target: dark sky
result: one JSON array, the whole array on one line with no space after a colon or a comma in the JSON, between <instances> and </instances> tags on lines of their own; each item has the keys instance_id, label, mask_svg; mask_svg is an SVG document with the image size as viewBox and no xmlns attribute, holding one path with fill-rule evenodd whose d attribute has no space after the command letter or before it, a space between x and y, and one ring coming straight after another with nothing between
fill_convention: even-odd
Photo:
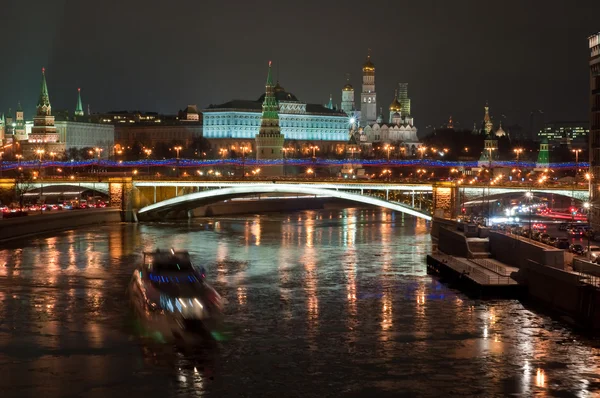
<instances>
[{"instance_id":1,"label":"dark sky","mask_svg":"<svg viewBox=\"0 0 600 398\"><path fill-rule=\"evenodd\" d=\"M267 62L272 59L282 85L304 102L326 103L331 92L337 104L348 72L359 101L362 64L370 47L376 70L378 102L386 112L398 82L408 82L415 124L422 130L429 125L443 123L450 115L465 128L482 118L483 106L488 99L496 121L505 115L507 124L518 122L527 127L530 110L542 109L546 120L588 120L588 36L600 30L600 0L492 0L294 1L233 0L225 1L153 0L51 1L3 0L1 20L3 55L0 64L0 109L5 112L20 99L30 120L38 97L41 67L45 65L53 109L75 108L77 86L82 88L84 107L90 102L92 112L134 109L172 113L192 102L201 107L234 99L256 99L263 93Z\"/></svg>"}]
</instances>

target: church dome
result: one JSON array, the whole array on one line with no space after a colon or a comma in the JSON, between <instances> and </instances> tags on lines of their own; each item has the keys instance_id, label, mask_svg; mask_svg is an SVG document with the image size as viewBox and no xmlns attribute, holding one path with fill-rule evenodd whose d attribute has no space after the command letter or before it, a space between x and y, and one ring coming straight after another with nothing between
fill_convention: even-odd
<instances>
[{"instance_id":1,"label":"church dome","mask_svg":"<svg viewBox=\"0 0 600 398\"><path fill-rule=\"evenodd\" d=\"M375 67L373 63L371 61L370 56L369 54L366 61L363 65L363 72L373 72L375 71Z\"/></svg>"},{"instance_id":2,"label":"church dome","mask_svg":"<svg viewBox=\"0 0 600 398\"><path fill-rule=\"evenodd\" d=\"M351 84L347 83L343 88L343 91L352 91L354 90Z\"/></svg>"},{"instance_id":3,"label":"church dome","mask_svg":"<svg viewBox=\"0 0 600 398\"><path fill-rule=\"evenodd\" d=\"M390 104L389 111L392 112L401 112L402 108L401 103L395 98L393 102Z\"/></svg>"},{"instance_id":4,"label":"church dome","mask_svg":"<svg viewBox=\"0 0 600 398\"><path fill-rule=\"evenodd\" d=\"M497 130L495 134L497 138L498 137L502 137L506 136L506 132L503 130L501 126L500 126L498 130Z\"/></svg>"}]
</instances>

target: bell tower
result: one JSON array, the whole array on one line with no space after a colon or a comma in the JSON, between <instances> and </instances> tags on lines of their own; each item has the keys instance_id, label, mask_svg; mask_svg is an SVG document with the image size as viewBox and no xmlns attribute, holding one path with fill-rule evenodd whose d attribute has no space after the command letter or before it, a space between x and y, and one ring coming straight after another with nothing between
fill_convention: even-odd
<instances>
[{"instance_id":1,"label":"bell tower","mask_svg":"<svg viewBox=\"0 0 600 398\"><path fill-rule=\"evenodd\" d=\"M369 50L367 59L362 68L363 74L363 80L361 98L361 119L363 126L374 123L377 119L377 105L375 89L375 66L371 61L370 48Z\"/></svg>"}]
</instances>

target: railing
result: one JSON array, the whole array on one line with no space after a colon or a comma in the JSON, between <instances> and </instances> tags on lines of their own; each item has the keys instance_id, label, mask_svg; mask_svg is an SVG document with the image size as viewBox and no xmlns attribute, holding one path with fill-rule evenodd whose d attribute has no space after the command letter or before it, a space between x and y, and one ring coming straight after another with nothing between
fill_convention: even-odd
<instances>
[{"instance_id":1,"label":"railing","mask_svg":"<svg viewBox=\"0 0 600 398\"><path fill-rule=\"evenodd\" d=\"M453 269L461 273L472 280L482 285L505 285L513 284L517 283L509 277L505 276L492 276L487 274L481 270L447 255L436 254L436 257L443 259L444 263L450 264Z\"/></svg>"},{"instance_id":2,"label":"railing","mask_svg":"<svg viewBox=\"0 0 600 398\"><path fill-rule=\"evenodd\" d=\"M495 263L485 259L470 259L470 261L474 262L474 263L487 269L503 277L510 277L511 272L509 272L503 267Z\"/></svg>"}]
</instances>

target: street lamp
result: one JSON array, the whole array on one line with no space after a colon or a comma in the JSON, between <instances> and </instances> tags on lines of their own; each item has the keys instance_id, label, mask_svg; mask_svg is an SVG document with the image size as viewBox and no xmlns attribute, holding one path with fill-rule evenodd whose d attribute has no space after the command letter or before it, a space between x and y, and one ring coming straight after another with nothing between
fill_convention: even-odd
<instances>
[{"instance_id":1,"label":"street lamp","mask_svg":"<svg viewBox=\"0 0 600 398\"><path fill-rule=\"evenodd\" d=\"M4 152L2 151L0 151L0 177L2 177L3 160L3 156Z\"/></svg>"},{"instance_id":2,"label":"street lamp","mask_svg":"<svg viewBox=\"0 0 600 398\"><path fill-rule=\"evenodd\" d=\"M246 146L241 146L240 148L242 151L242 167L243 165L242 172L242 177L245 178L245 153L247 152L251 152L250 148Z\"/></svg>"},{"instance_id":3,"label":"street lamp","mask_svg":"<svg viewBox=\"0 0 600 398\"><path fill-rule=\"evenodd\" d=\"M527 191L525 195L528 199L528 203L529 221L528 220L529 228L529 237L531 240L532 235L531 224L531 203L533 195L531 191Z\"/></svg>"},{"instance_id":4,"label":"street lamp","mask_svg":"<svg viewBox=\"0 0 600 398\"><path fill-rule=\"evenodd\" d=\"M283 169L284 176L286 176L286 166L287 152L289 151L293 151L293 148L283 148L282 151L283 151L284 159L283 158L284 162Z\"/></svg>"},{"instance_id":5,"label":"street lamp","mask_svg":"<svg viewBox=\"0 0 600 398\"><path fill-rule=\"evenodd\" d=\"M182 149L182 147L180 146L176 146L173 148L176 152L176 176L179 177L179 154Z\"/></svg>"},{"instance_id":6,"label":"street lamp","mask_svg":"<svg viewBox=\"0 0 600 398\"><path fill-rule=\"evenodd\" d=\"M318 146L312 145L309 147L313 152L312 156L313 158L314 160L316 157L316 151L320 150L320 148Z\"/></svg>"},{"instance_id":7,"label":"street lamp","mask_svg":"<svg viewBox=\"0 0 600 398\"><path fill-rule=\"evenodd\" d=\"M148 170L148 175L150 175L150 157L152 153L152 149L148 148L146 148L142 151L146 154L147 158Z\"/></svg>"},{"instance_id":8,"label":"street lamp","mask_svg":"<svg viewBox=\"0 0 600 398\"><path fill-rule=\"evenodd\" d=\"M43 149L38 149L34 152L39 155L39 166L38 173L41 178L41 170L42 158L45 152L45 150Z\"/></svg>"},{"instance_id":9,"label":"street lamp","mask_svg":"<svg viewBox=\"0 0 600 398\"><path fill-rule=\"evenodd\" d=\"M575 187L577 184L578 164L578 157L580 152L581 154L582 150L583 149L572 149L572 152L574 152L576 157L575 167L575 171L571 197L572 197L571 202L571 206L572 208L575 204L574 197L574 193ZM574 214L572 214L572 218L574 221Z\"/></svg>"},{"instance_id":10,"label":"street lamp","mask_svg":"<svg viewBox=\"0 0 600 398\"><path fill-rule=\"evenodd\" d=\"M390 150L393 150L394 148L395 147L388 145L390 144L386 144L383 149L387 151L387 159L388 163L390 159Z\"/></svg>"},{"instance_id":11,"label":"street lamp","mask_svg":"<svg viewBox=\"0 0 600 398\"><path fill-rule=\"evenodd\" d=\"M418 147L417 149L421 154L421 159L423 159L424 155L425 151L426 153L427 148L423 146Z\"/></svg>"}]
</instances>

